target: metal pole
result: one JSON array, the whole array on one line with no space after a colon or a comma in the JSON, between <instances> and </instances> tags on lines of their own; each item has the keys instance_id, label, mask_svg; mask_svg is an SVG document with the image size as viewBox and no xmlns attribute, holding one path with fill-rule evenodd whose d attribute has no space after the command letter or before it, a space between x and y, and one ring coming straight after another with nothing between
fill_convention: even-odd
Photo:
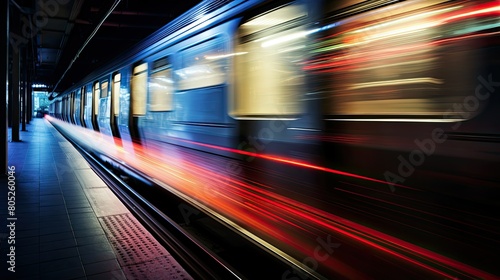
<instances>
[{"instance_id":1,"label":"metal pole","mask_svg":"<svg viewBox=\"0 0 500 280\"><path fill-rule=\"evenodd\" d=\"M12 103L12 110L11 114L12 118L12 127L11 131L12 135L12 142L18 142L21 140L19 131L20 125L20 111L19 113L20 105L20 50L18 46L11 46L12 54L12 79L11 81L12 99L10 102ZM18 30L20 29L19 26L20 25L18 13L16 10L13 10L13 21L11 22L13 31L17 34L19 34Z\"/></svg>"},{"instance_id":2,"label":"metal pole","mask_svg":"<svg viewBox=\"0 0 500 280\"><path fill-rule=\"evenodd\" d=\"M12 100L12 52L11 48L7 45L8 51L7 66L8 70L7 79L7 84L8 95L7 100ZM11 128L12 126L12 102L7 102L8 110L8 127Z\"/></svg>"},{"instance_id":3,"label":"metal pole","mask_svg":"<svg viewBox=\"0 0 500 280\"><path fill-rule=\"evenodd\" d=\"M27 74L27 118L26 123L29 124L33 117L33 100L32 81L31 82L32 75L32 71L28 71Z\"/></svg>"},{"instance_id":4,"label":"metal pole","mask_svg":"<svg viewBox=\"0 0 500 280\"><path fill-rule=\"evenodd\" d=\"M0 10L0 30L4 39L0 45L0 84L3 92L0 92L0 115L1 113L0 122L0 175L6 175L8 166L8 117L7 119L8 111L8 71L9 27L9 1L6 1L1 4L5 8Z\"/></svg>"},{"instance_id":5,"label":"metal pole","mask_svg":"<svg viewBox=\"0 0 500 280\"><path fill-rule=\"evenodd\" d=\"M21 105L21 117L22 131L26 131L27 111L28 106L27 105L27 64L28 66L27 59L27 49L28 48L24 47L21 50L21 56L22 60L21 67L20 69L22 74L21 73L20 78L21 91L20 93L22 102Z\"/></svg>"}]
</instances>

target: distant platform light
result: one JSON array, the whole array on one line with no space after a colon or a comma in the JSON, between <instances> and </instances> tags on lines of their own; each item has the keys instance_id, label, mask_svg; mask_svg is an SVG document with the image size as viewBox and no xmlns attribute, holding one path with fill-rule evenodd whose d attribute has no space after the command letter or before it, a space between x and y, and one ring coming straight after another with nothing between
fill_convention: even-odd
<instances>
[{"instance_id":1,"label":"distant platform light","mask_svg":"<svg viewBox=\"0 0 500 280\"><path fill-rule=\"evenodd\" d=\"M44 84L32 84L32 88L48 88L48 86Z\"/></svg>"}]
</instances>

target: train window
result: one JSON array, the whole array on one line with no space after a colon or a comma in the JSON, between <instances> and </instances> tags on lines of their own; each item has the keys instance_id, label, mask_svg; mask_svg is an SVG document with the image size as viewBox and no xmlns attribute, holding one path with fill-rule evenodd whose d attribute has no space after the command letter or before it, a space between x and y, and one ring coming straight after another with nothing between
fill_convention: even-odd
<instances>
[{"instance_id":1,"label":"train window","mask_svg":"<svg viewBox=\"0 0 500 280\"><path fill-rule=\"evenodd\" d=\"M184 50L180 52L181 62L180 69L176 70L177 84L178 90L186 90L206 87L220 85L226 82L227 54L224 53L224 46L222 40L215 38Z\"/></svg>"},{"instance_id":2,"label":"train window","mask_svg":"<svg viewBox=\"0 0 500 280\"><path fill-rule=\"evenodd\" d=\"M107 80L100 82L100 98L106 98L108 95L108 82Z\"/></svg>"},{"instance_id":3,"label":"train window","mask_svg":"<svg viewBox=\"0 0 500 280\"><path fill-rule=\"evenodd\" d=\"M119 97L120 87L121 75L120 73L116 73L113 77L113 82L111 92L112 90L112 95L113 109L114 114L116 117L119 113Z\"/></svg>"},{"instance_id":4,"label":"train window","mask_svg":"<svg viewBox=\"0 0 500 280\"><path fill-rule=\"evenodd\" d=\"M304 75L302 70L303 54L305 46L305 30L302 20L306 15L300 5L289 5L249 20L242 24L238 31L238 42L235 55L235 81L236 85L232 113L237 117L286 117L295 117L300 111L300 102L303 91Z\"/></svg>"},{"instance_id":5,"label":"train window","mask_svg":"<svg viewBox=\"0 0 500 280\"><path fill-rule=\"evenodd\" d=\"M463 112L452 112L454 103L461 104L466 96L474 92L480 53L473 38L480 38L475 32L480 31L472 22L481 22L483 33L488 27L488 18L473 18L467 15L471 8L441 0L418 0L399 3L338 19L338 13L332 11L332 16L327 19L318 39L311 51L315 56L304 68L317 74L319 90L327 93L326 114L335 119L365 118L380 119L393 118L428 119L463 119ZM463 67L450 67L450 65L463 65Z\"/></svg>"},{"instance_id":6,"label":"train window","mask_svg":"<svg viewBox=\"0 0 500 280\"><path fill-rule=\"evenodd\" d=\"M173 96L173 82L171 65L168 58L163 58L158 60L153 63L152 71L149 82L149 94L148 111L169 111L173 110L172 98Z\"/></svg>"},{"instance_id":7,"label":"train window","mask_svg":"<svg viewBox=\"0 0 500 280\"><path fill-rule=\"evenodd\" d=\"M132 111L132 115L145 115L146 111L147 82L147 74L148 68L147 63L143 63L134 67L132 79L131 84Z\"/></svg>"},{"instance_id":8,"label":"train window","mask_svg":"<svg viewBox=\"0 0 500 280\"><path fill-rule=\"evenodd\" d=\"M98 113L99 102L100 90L100 86L99 82L95 82L94 85L93 92L94 106L92 110L93 110L94 115L97 115Z\"/></svg>"}]
</instances>

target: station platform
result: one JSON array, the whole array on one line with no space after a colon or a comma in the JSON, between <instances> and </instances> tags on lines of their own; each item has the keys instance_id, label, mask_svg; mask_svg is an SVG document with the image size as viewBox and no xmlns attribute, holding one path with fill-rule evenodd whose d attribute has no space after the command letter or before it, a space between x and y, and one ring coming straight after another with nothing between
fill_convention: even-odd
<instances>
[{"instance_id":1,"label":"station platform","mask_svg":"<svg viewBox=\"0 0 500 280\"><path fill-rule=\"evenodd\" d=\"M32 120L21 133L21 142L11 142L9 130L8 156L8 165L12 171L9 177L0 176L0 279L177 279L193 279L135 218L98 176L94 173L85 160L71 144L45 119L36 118Z\"/></svg>"}]
</instances>

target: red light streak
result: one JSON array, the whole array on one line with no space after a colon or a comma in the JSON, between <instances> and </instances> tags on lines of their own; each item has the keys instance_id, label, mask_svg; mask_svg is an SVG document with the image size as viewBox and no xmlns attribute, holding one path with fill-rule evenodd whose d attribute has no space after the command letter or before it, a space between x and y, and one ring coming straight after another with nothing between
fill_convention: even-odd
<instances>
[{"instance_id":1,"label":"red light streak","mask_svg":"<svg viewBox=\"0 0 500 280\"><path fill-rule=\"evenodd\" d=\"M450 22L456 20L461 20L469 18L478 17L483 17L495 15L500 15L500 6L497 0L492 2L479 5L471 7L466 11L462 11L456 12L456 15L448 16L444 18L442 23Z\"/></svg>"},{"instance_id":2,"label":"red light streak","mask_svg":"<svg viewBox=\"0 0 500 280\"><path fill-rule=\"evenodd\" d=\"M214 149L221 150L248 156L261 158L269 160L307 168L318 170L335 174L354 178L385 184L391 184L389 185L405 188L411 188L406 186L393 183L377 179L364 176L342 171L329 168L289 159L281 157L251 152L230 148L218 146L188 140L180 139L176 139L181 141L197 145Z\"/></svg>"}]
</instances>

